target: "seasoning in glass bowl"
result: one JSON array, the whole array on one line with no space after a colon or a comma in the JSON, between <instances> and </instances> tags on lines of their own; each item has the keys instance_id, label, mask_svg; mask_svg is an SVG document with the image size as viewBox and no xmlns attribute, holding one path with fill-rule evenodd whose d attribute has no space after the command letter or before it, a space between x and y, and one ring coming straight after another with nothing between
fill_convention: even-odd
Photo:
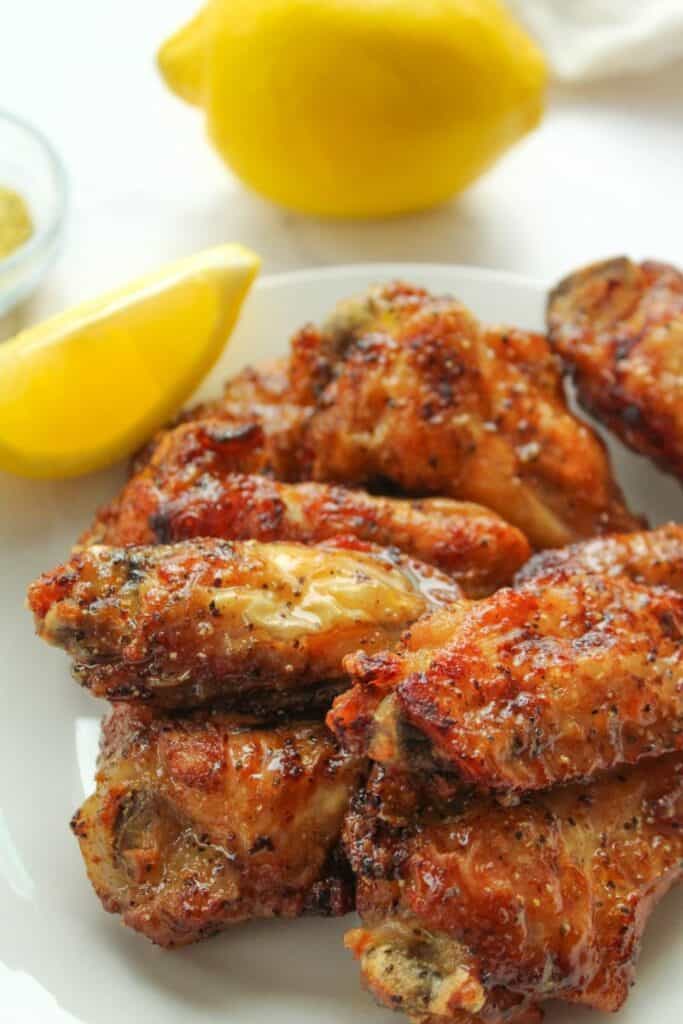
<instances>
[{"instance_id":1,"label":"seasoning in glass bowl","mask_svg":"<svg viewBox=\"0 0 683 1024\"><path fill-rule=\"evenodd\" d=\"M10 188L0 185L0 259L4 259L28 240L34 232L33 224L30 212L26 202L21 194Z\"/></svg>"}]
</instances>

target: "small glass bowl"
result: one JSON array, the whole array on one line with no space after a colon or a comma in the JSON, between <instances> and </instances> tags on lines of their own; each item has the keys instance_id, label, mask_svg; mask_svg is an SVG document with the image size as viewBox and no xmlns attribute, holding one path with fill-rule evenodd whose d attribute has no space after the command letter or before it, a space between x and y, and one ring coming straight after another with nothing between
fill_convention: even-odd
<instances>
[{"instance_id":1,"label":"small glass bowl","mask_svg":"<svg viewBox=\"0 0 683 1024\"><path fill-rule=\"evenodd\" d=\"M67 176L63 163L51 144L40 131L13 115L0 110L0 186L12 188L22 195L28 206L35 230L29 239L0 262L0 317L31 294L57 255L62 238L67 202Z\"/></svg>"}]
</instances>

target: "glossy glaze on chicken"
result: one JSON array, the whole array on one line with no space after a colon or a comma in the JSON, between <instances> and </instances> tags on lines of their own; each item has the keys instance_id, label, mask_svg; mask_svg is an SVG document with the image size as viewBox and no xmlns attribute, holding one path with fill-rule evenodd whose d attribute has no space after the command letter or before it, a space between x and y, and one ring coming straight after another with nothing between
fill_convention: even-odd
<instances>
[{"instance_id":1,"label":"glossy glaze on chicken","mask_svg":"<svg viewBox=\"0 0 683 1024\"><path fill-rule=\"evenodd\" d=\"M576 779L683 746L683 596L673 591L636 584L627 578L559 573L512 589L505 589L478 603L463 603L414 624L399 650L370 656L362 652L346 660L356 686L337 698L327 721L346 748L366 751L379 762L406 766L425 745L436 764L457 774L464 781L486 789L509 791L535 790Z\"/></svg>"},{"instance_id":2,"label":"glossy glaze on chicken","mask_svg":"<svg viewBox=\"0 0 683 1024\"><path fill-rule=\"evenodd\" d=\"M642 933L653 906L683 874L683 755L677 754L614 772L590 784L554 789L506 807L492 798L463 798L458 806L421 801L413 779L377 768L355 802L345 830L346 849L357 879L357 904L364 926L347 934L346 943L359 959L364 982L381 1003L404 1011L419 1024L503 1024L541 1020L540 1005L553 998L613 1011L621 1006L632 983Z\"/></svg>"},{"instance_id":3,"label":"glossy glaze on chicken","mask_svg":"<svg viewBox=\"0 0 683 1024\"><path fill-rule=\"evenodd\" d=\"M142 700L166 707L193 707L214 699L274 689L297 689L341 677L343 656L358 649L377 650L398 639L403 629L427 610L457 600L461 592L455 583L438 571L406 557L354 541L316 546L198 539L173 545L136 548L89 547L76 553L71 561L37 580L28 592L39 635L73 655L75 676L95 695L113 700Z\"/></svg>"}]
</instances>

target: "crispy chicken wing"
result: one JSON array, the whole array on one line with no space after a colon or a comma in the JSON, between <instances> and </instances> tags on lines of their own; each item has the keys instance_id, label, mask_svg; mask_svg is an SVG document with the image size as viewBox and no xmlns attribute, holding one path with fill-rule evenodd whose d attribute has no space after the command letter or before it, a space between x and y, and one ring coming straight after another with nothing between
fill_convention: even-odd
<instances>
[{"instance_id":1,"label":"crispy chicken wing","mask_svg":"<svg viewBox=\"0 0 683 1024\"><path fill-rule=\"evenodd\" d=\"M675 523L669 523L657 529L597 538L560 549L541 552L528 561L516 576L516 583L523 583L533 578L551 575L559 569L579 573L600 573L610 576L625 575L637 582L665 586L683 593L683 526Z\"/></svg>"},{"instance_id":2,"label":"crispy chicken wing","mask_svg":"<svg viewBox=\"0 0 683 1024\"><path fill-rule=\"evenodd\" d=\"M312 409L303 432L310 475L316 480L393 485L415 495L435 494L478 502L495 510L518 526L537 547L559 546L597 533L634 528L639 524L628 512L612 475L605 448L588 426L575 418L566 406L557 364L544 337L519 330L486 329L459 303L401 283L371 290L367 296L341 305L323 331L307 327L294 339L290 375L293 398Z\"/></svg>"},{"instance_id":3,"label":"crispy chicken wing","mask_svg":"<svg viewBox=\"0 0 683 1024\"><path fill-rule=\"evenodd\" d=\"M106 910L121 914L125 923L164 947L179 946L211 935L231 924L255 917L296 916L305 913L342 914L353 908L353 884L338 845L342 823L362 765L339 751L324 725L312 721L265 726L219 711L198 712L180 717L163 717L143 707L117 705L105 722L96 791L75 815L72 822L91 881Z\"/></svg>"},{"instance_id":4,"label":"crispy chicken wing","mask_svg":"<svg viewBox=\"0 0 683 1024\"><path fill-rule=\"evenodd\" d=\"M683 747L683 596L667 589L639 585L624 577L559 574L499 592L478 603L463 602L417 623L409 630L402 649L372 656L361 652L345 660L356 685L337 699L327 721L348 749L368 749L375 760L390 764L417 763L421 755L482 789L527 791L591 776L596 772Z\"/></svg>"},{"instance_id":5,"label":"crispy chicken wing","mask_svg":"<svg viewBox=\"0 0 683 1024\"><path fill-rule=\"evenodd\" d=\"M260 426L236 426L214 419L181 425L165 434L145 467L135 474L112 504L102 511L81 542L122 546L173 542L203 535L228 539L286 540L312 543L344 534L385 546L392 546L442 569L459 582L470 597L482 596L507 583L531 553L524 534L481 506L437 498L413 501L378 497L336 486L310 483L284 484L256 473L263 469L261 458L268 451Z\"/></svg>"},{"instance_id":6,"label":"crispy chicken wing","mask_svg":"<svg viewBox=\"0 0 683 1024\"><path fill-rule=\"evenodd\" d=\"M573 374L581 403L632 448L653 458L664 468L683 480L683 273L673 266L654 262L634 263L624 257L589 266L563 279L550 295L548 307L548 324L551 342Z\"/></svg>"},{"instance_id":7,"label":"crispy chicken wing","mask_svg":"<svg viewBox=\"0 0 683 1024\"><path fill-rule=\"evenodd\" d=\"M314 546L198 539L167 546L132 548L91 547L76 553L70 562L41 577L28 590L38 634L72 654L77 678L96 695L115 700L146 700L165 707L197 706L217 697L227 697L268 689L297 689L321 681L342 678L342 656L360 648L373 652L397 640L402 630L427 610L459 598L459 586L433 568L391 552L355 542Z\"/></svg>"},{"instance_id":8,"label":"crispy chicken wing","mask_svg":"<svg viewBox=\"0 0 683 1024\"><path fill-rule=\"evenodd\" d=\"M683 867L683 755L677 754L619 770L591 784L552 789L505 808L492 798L463 798L461 806L417 805L413 780L375 770L367 787L355 801L345 831L347 853L357 877L357 904L364 926L348 934L346 942L359 958L365 983L381 1003L404 1010L416 1024L502 1024L540 1020L540 1003L557 998L609 1011L620 1008L632 983L643 929L656 902L680 878Z\"/></svg>"}]
</instances>

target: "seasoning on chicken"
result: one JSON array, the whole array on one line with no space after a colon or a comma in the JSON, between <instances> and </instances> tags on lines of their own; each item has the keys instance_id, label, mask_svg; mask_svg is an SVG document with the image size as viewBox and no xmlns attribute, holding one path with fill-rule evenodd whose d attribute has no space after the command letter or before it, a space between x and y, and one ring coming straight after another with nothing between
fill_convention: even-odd
<instances>
[{"instance_id":1,"label":"seasoning on chicken","mask_svg":"<svg viewBox=\"0 0 683 1024\"><path fill-rule=\"evenodd\" d=\"M287 360L280 360L255 367L247 367L226 382L222 395L217 399L202 403L184 411L176 424L158 432L133 460L132 470L136 473L143 469L154 456L156 466L171 457L179 467L194 454L200 457L211 444L227 444L233 436L234 444L226 450L234 460L237 450L246 461L240 468L244 472L266 473L282 480L298 479L300 472L301 433L308 411L293 401L289 384ZM176 429L183 424L188 425L185 431ZM241 437L243 448L238 447Z\"/></svg>"},{"instance_id":2,"label":"seasoning on chicken","mask_svg":"<svg viewBox=\"0 0 683 1024\"><path fill-rule=\"evenodd\" d=\"M581 404L633 449L652 458L663 468L683 480L683 272L670 265L649 261L638 264L626 258L616 258L584 268L561 281L550 295L547 316L550 340L574 378Z\"/></svg>"},{"instance_id":3,"label":"seasoning on chicken","mask_svg":"<svg viewBox=\"0 0 683 1024\"><path fill-rule=\"evenodd\" d=\"M336 699L327 721L347 749L364 750L381 763L417 766L420 759L456 773L460 779L485 789L521 792L593 776L597 772L683 747L683 596L669 589L639 585L627 578L561 573L511 589L504 589L478 603L463 602L414 624L399 650L371 655L361 652L345 660L356 685Z\"/></svg>"},{"instance_id":4,"label":"seasoning on chicken","mask_svg":"<svg viewBox=\"0 0 683 1024\"><path fill-rule=\"evenodd\" d=\"M603 445L589 426L576 419L566 405L558 364L543 336L519 330L483 328L461 304L449 298L435 298L423 290L400 283L373 289L363 298L340 305L325 329L306 328L294 341L289 376L294 400L312 409L303 430L308 466L303 472L317 480L370 485L380 490L387 483L413 495L438 495L480 503L498 512L521 529L536 548L560 546L598 533L637 528L641 523L627 511Z\"/></svg>"},{"instance_id":5,"label":"seasoning on chicken","mask_svg":"<svg viewBox=\"0 0 683 1024\"><path fill-rule=\"evenodd\" d=\"M559 570L576 573L599 573L611 576L624 575L639 583L665 586L683 593L683 525L669 523L656 529L597 538L560 549L541 552L528 561L517 574L515 583L523 583L534 578L547 577Z\"/></svg>"},{"instance_id":6,"label":"seasoning on chicken","mask_svg":"<svg viewBox=\"0 0 683 1024\"><path fill-rule=\"evenodd\" d=\"M532 552L524 535L492 512L477 505L443 499L407 500L378 497L337 486L311 483L285 484L259 474L271 456L262 428L252 425L238 426L214 419L182 424L162 437L147 464L129 480L119 497L101 512L82 540L84 544L135 545L173 542L203 536L235 540L290 541L313 543L346 534L384 547L394 547L450 574L472 598L482 596L507 583Z\"/></svg>"},{"instance_id":7,"label":"seasoning on chicken","mask_svg":"<svg viewBox=\"0 0 683 1024\"><path fill-rule=\"evenodd\" d=\"M380 1003L405 1011L416 1024L528 1024L541 1020L541 1004L553 998L614 1012L622 1005L632 984L643 930L655 904L681 876L683 867L683 755L676 754L613 772L591 784L555 788L504 807L491 797L463 798L460 806L418 803L413 780L375 770L366 789L356 799L345 830L347 853L357 879L357 906L364 926L347 934L346 943L359 959L364 982Z\"/></svg>"},{"instance_id":8,"label":"seasoning on chicken","mask_svg":"<svg viewBox=\"0 0 683 1024\"><path fill-rule=\"evenodd\" d=\"M428 610L459 599L459 586L435 569L401 555L352 540L309 546L289 543L230 542L212 539L197 539L166 546L131 548L90 547L77 552L70 562L39 578L29 589L29 602L39 635L73 655L75 676L97 696L115 700L145 700L164 707L193 707L214 699L277 689L288 691L343 677L342 658L359 648L371 652L391 645L408 625Z\"/></svg>"},{"instance_id":9,"label":"seasoning on chicken","mask_svg":"<svg viewBox=\"0 0 683 1024\"><path fill-rule=\"evenodd\" d=\"M252 918L280 916L295 917L305 913L340 915L353 908L353 881L338 844L343 820L360 771L360 762L340 752L323 724L309 721L264 725L219 711L197 712L180 717L163 717L141 706L116 705L104 725L96 791L75 815L72 822L91 881L106 910L122 915L124 923L166 948L203 939L232 924Z\"/></svg>"}]
</instances>

